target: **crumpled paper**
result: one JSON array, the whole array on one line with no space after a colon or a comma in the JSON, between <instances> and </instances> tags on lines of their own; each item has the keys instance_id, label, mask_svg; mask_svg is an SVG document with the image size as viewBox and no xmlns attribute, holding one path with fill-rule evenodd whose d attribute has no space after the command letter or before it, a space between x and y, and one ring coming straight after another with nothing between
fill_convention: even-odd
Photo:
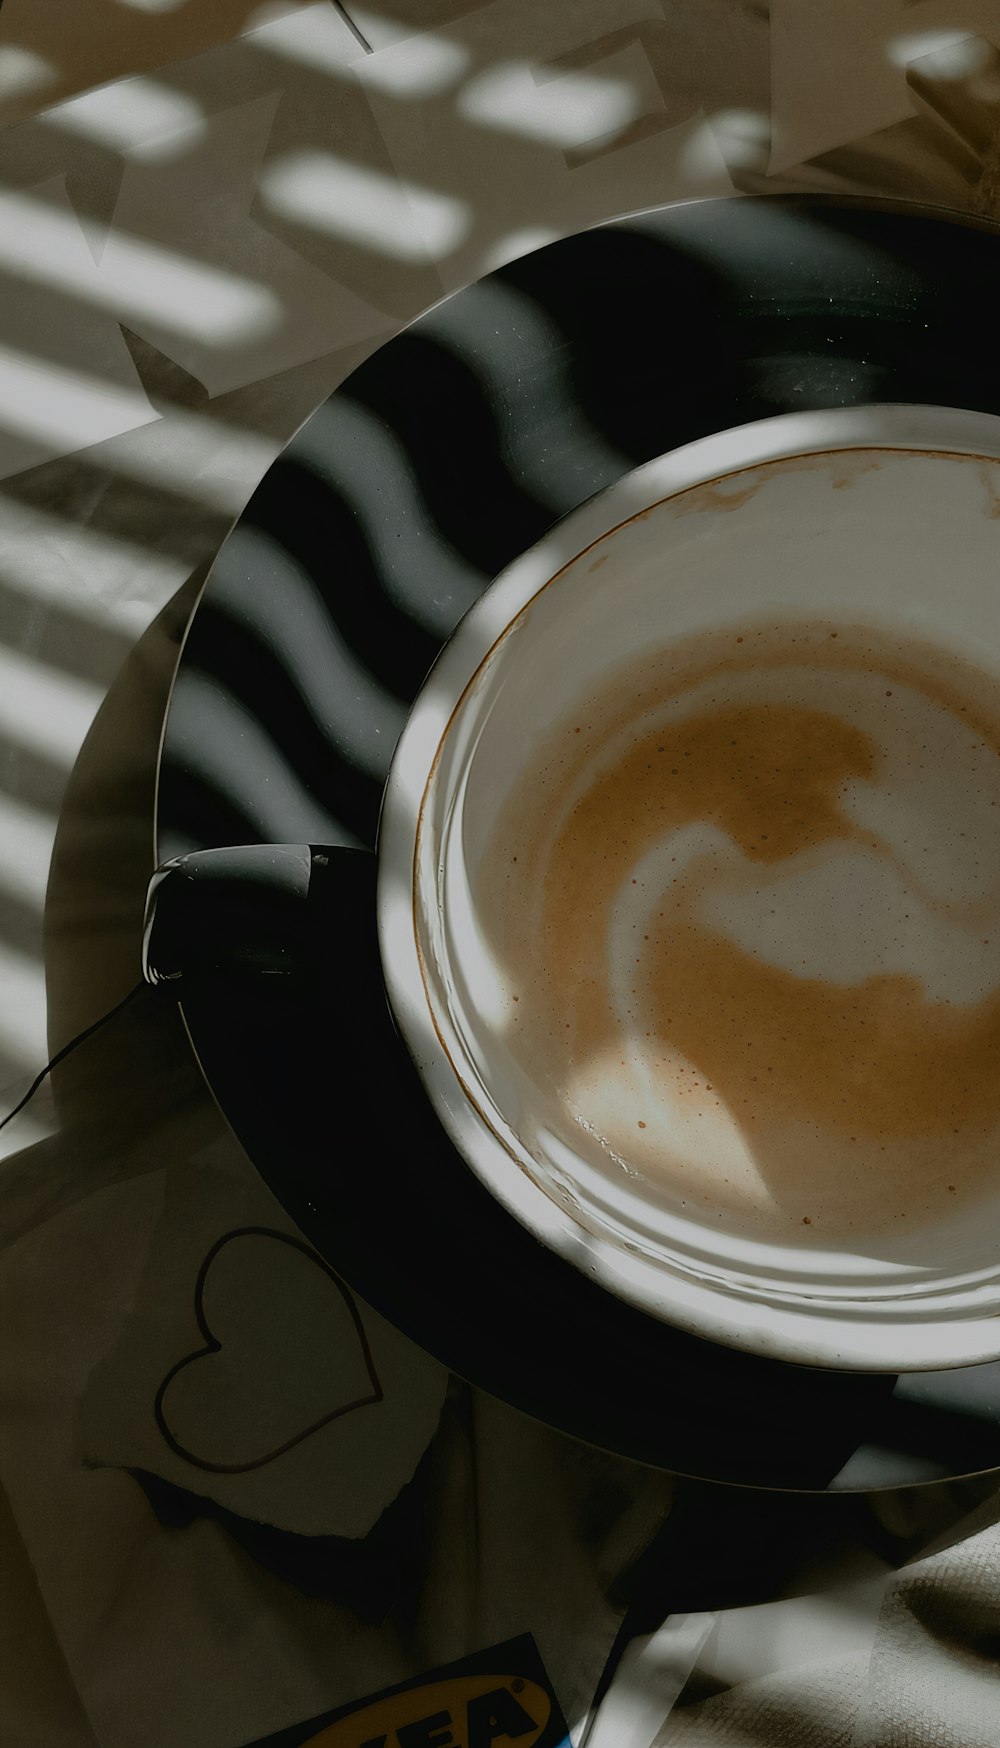
<instances>
[{"instance_id":1,"label":"crumpled paper","mask_svg":"<svg viewBox=\"0 0 1000 1748\"><path fill-rule=\"evenodd\" d=\"M627 1573L662 1522L672 1495L670 1477L580 1446L460 1383L441 1391L441 1370L355 1300L384 1390L384 1403L335 1420L266 1466L229 1477L200 1470L159 1441L152 1401L166 1370L200 1345L192 1298L207 1238L220 1235L218 1215L280 1231L288 1227L227 1135L220 1135L178 1166L150 1170L75 1201L7 1249L0 1272L0 1307L7 1336L0 1365L0 1390L8 1405L3 1472L65 1660L101 1743L204 1747L247 1740L526 1631L533 1632L562 1702L579 1720L585 1714L627 1603ZM262 1300L250 1323L265 1338L259 1367L244 1341L224 1424L205 1400L188 1411L184 1437L230 1439L226 1455L259 1453L252 1438L288 1430L287 1401L243 1390L248 1378L268 1387L267 1363L316 1334L293 1324L296 1312L316 1313L310 1283L298 1299ZM347 1437L375 1445L379 1412L401 1433L404 1404L413 1421L349 1493ZM298 1375L303 1388L330 1381L353 1389L356 1375L322 1367ZM328 1330L352 1330L339 1310ZM272 1342L271 1319L285 1331Z\"/></svg>"}]
</instances>

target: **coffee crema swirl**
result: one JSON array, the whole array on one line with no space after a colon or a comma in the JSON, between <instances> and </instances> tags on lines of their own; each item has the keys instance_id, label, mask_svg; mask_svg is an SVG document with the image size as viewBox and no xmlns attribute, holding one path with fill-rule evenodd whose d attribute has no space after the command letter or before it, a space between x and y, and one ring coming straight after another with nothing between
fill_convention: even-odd
<instances>
[{"instance_id":1,"label":"coffee crema swirl","mask_svg":"<svg viewBox=\"0 0 1000 1748\"><path fill-rule=\"evenodd\" d=\"M1000 1133L1000 684L967 661L883 630L815 623L728 629L646 655L547 737L507 797L477 879L480 919L509 995L506 1043L527 1074L544 1079L576 1145L612 1172L625 1170L656 1198L710 1210L736 1225L810 1240L893 1231L937 1218L995 1184Z\"/></svg>"}]
</instances>

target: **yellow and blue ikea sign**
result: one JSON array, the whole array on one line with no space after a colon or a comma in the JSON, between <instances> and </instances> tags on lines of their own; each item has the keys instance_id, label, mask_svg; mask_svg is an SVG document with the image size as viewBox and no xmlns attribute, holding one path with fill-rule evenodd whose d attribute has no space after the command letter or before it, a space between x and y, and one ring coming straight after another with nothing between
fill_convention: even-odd
<instances>
[{"instance_id":1,"label":"yellow and blue ikea sign","mask_svg":"<svg viewBox=\"0 0 1000 1748\"><path fill-rule=\"evenodd\" d=\"M246 1748L570 1748L569 1733L532 1636L525 1635L263 1739Z\"/></svg>"}]
</instances>

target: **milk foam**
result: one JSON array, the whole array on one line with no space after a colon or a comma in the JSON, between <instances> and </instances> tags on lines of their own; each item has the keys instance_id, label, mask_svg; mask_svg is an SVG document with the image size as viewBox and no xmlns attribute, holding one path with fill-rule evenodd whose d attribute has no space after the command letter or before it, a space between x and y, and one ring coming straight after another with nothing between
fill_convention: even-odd
<instances>
[{"instance_id":1,"label":"milk foam","mask_svg":"<svg viewBox=\"0 0 1000 1748\"><path fill-rule=\"evenodd\" d=\"M646 658L551 736L507 802L482 872L480 918L511 995L508 1045L526 1073L546 1081L579 1148L644 1180L653 1196L698 1200L752 1225L812 1227L822 1235L926 1218L981 1190L993 1172L1000 1130L1000 846L1000 699L992 682L964 663L881 634L817 625L736 630Z\"/></svg>"}]
</instances>

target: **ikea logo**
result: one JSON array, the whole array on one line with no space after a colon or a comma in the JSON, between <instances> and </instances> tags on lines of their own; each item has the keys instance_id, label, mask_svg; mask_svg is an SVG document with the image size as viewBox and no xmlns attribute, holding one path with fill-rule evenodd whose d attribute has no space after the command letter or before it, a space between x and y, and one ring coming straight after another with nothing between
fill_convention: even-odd
<instances>
[{"instance_id":1,"label":"ikea logo","mask_svg":"<svg viewBox=\"0 0 1000 1748\"><path fill-rule=\"evenodd\" d=\"M338 1720L304 1743L301 1748L509 1748L532 1748L546 1729L552 1709L551 1699L541 1686L524 1678L480 1674L445 1678L380 1699Z\"/></svg>"}]
</instances>

